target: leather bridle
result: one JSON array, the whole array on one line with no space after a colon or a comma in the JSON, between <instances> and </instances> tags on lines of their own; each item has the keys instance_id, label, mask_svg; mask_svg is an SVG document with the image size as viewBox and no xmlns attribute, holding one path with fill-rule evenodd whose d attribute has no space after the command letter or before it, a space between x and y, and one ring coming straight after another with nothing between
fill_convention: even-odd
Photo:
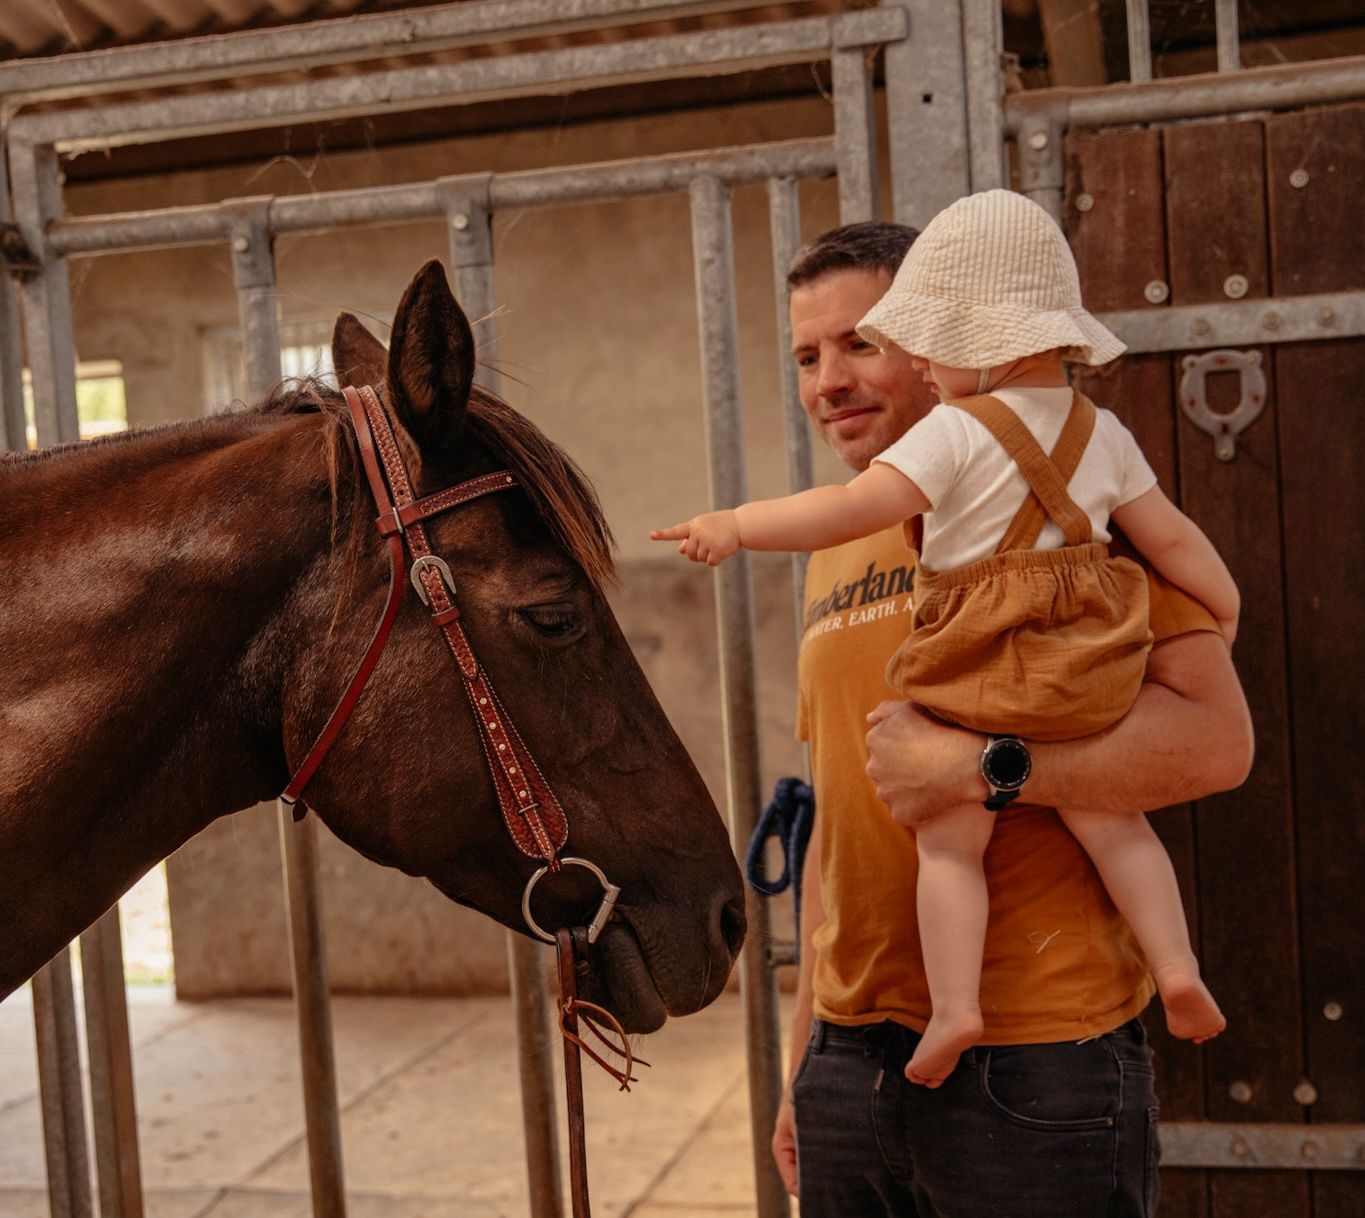
<instances>
[{"instance_id":1,"label":"leather bridle","mask_svg":"<svg viewBox=\"0 0 1365 1218\"><path fill-rule=\"evenodd\" d=\"M507 470L483 474L417 500L390 421L373 387L343 388L365 475L379 512L376 523L390 558L389 588L384 611L367 648L329 718L280 797L299 821L307 811L302 794L347 724L388 641L404 592L405 551L412 556L408 577L446 643L462 679L503 820L519 852L543 864L529 879L522 896L522 914L532 934L557 946L561 984L560 1021L564 1037L571 1140L570 1159L575 1218L588 1218L581 1079L577 1052L582 1047L628 1090L634 1059L619 1024L606 1010L575 997L575 975L586 966L574 954L595 941L613 910L620 890L588 859L559 855L569 836L566 815L481 665L462 623L455 581L448 564L432 551L423 522L487 495L517 488L517 478ZM603 900L586 930L546 932L532 916L531 896L539 880L569 865L589 870L604 888ZM594 1022L604 1022L619 1035L619 1046L603 1038L609 1050L625 1060L622 1069L608 1063L580 1041L578 1019L581 1014L592 1031Z\"/></svg>"}]
</instances>

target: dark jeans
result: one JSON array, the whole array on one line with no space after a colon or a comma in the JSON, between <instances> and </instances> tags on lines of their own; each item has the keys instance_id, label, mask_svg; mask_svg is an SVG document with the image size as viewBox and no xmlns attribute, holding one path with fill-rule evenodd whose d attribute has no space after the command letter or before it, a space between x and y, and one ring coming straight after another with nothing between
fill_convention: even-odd
<instances>
[{"instance_id":1,"label":"dark jeans","mask_svg":"<svg viewBox=\"0 0 1365 1218\"><path fill-rule=\"evenodd\" d=\"M848 1029L816 1020L811 1041L794 1083L801 1218L1149 1218L1157 1212L1157 1109L1150 1049L1137 1019L1106 1035L1083 1042L969 1049L939 1090L909 1084L902 1071L920 1036L892 1022Z\"/></svg>"}]
</instances>

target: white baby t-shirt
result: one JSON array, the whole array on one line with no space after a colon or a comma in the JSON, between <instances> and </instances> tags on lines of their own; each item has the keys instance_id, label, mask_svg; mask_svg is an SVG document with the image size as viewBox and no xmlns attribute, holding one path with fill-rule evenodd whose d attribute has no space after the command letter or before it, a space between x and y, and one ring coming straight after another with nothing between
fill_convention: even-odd
<instances>
[{"instance_id":1,"label":"white baby t-shirt","mask_svg":"<svg viewBox=\"0 0 1365 1218\"><path fill-rule=\"evenodd\" d=\"M933 506L923 517L924 538L921 558L928 569L944 572L992 555L1028 492L1028 484L1015 462L985 426L963 411L941 403L874 460L889 464L914 482ZM1109 513L1152 489L1157 480L1131 433L1111 411L1097 408L1095 428L1067 491L1092 522L1092 541L1109 542ZM1018 416L1046 453L1051 451L1064 425L1073 400L1072 388L1003 389L992 393ZM1035 546L1039 549L1061 548L1066 540L1057 525L1048 520Z\"/></svg>"}]
</instances>

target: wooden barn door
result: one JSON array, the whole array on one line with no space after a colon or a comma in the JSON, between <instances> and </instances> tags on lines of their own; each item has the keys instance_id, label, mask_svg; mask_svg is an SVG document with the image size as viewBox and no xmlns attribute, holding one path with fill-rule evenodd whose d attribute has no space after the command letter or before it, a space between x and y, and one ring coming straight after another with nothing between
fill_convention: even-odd
<instances>
[{"instance_id":1,"label":"wooden barn door","mask_svg":"<svg viewBox=\"0 0 1365 1218\"><path fill-rule=\"evenodd\" d=\"M1273 318L1257 351L1269 387L1264 411L1236 440L1233 459L1218 459L1213 439L1181 414L1176 401L1185 352L1128 355L1108 374L1087 374L1080 386L1132 427L1166 489L1209 534L1232 568L1243 594L1243 618L1235 658L1255 719L1257 755L1251 778L1239 791L1153 817L1176 862L1203 968L1230 1021L1226 1034L1201 1049L1167 1037L1155 1008L1151 1017L1165 1121L1285 1124L1282 1146L1302 1145L1295 1125L1365 1123L1365 759L1361 690L1365 687L1365 541L1365 338L1275 344ZM1365 289L1365 106L1147 129L1072 133L1067 142L1066 226L1078 258L1087 305L1102 312ZM1162 1218L1359 1218L1365 1211L1365 1160L1349 1170L1265 1169L1255 1149L1230 1136L1217 1167L1164 1168ZM1238 398L1234 376L1208 381L1210 406L1226 412Z\"/></svg>"}]
</instances>

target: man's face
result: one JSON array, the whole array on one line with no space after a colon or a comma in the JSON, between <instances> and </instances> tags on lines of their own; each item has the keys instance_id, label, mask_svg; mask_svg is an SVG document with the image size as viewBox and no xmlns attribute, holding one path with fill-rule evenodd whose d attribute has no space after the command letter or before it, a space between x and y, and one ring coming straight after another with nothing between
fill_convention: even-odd
<instances>
[{"instance_id":1,"label":"man's face","mask_svg":"<svg viewBox=\"0 0 1365 1218\"><path fill-rule=\"evenodd\" d=\"M853 328L890 287L891 275L882 271L851 269L832 272L792 290L788 299L801 403L819 432L843 462L854 470L865 470L873 459L927 413L937 401L911 364L911 357L895 348L885 354L859 337Z\"/></svg>"}]
</instances>

